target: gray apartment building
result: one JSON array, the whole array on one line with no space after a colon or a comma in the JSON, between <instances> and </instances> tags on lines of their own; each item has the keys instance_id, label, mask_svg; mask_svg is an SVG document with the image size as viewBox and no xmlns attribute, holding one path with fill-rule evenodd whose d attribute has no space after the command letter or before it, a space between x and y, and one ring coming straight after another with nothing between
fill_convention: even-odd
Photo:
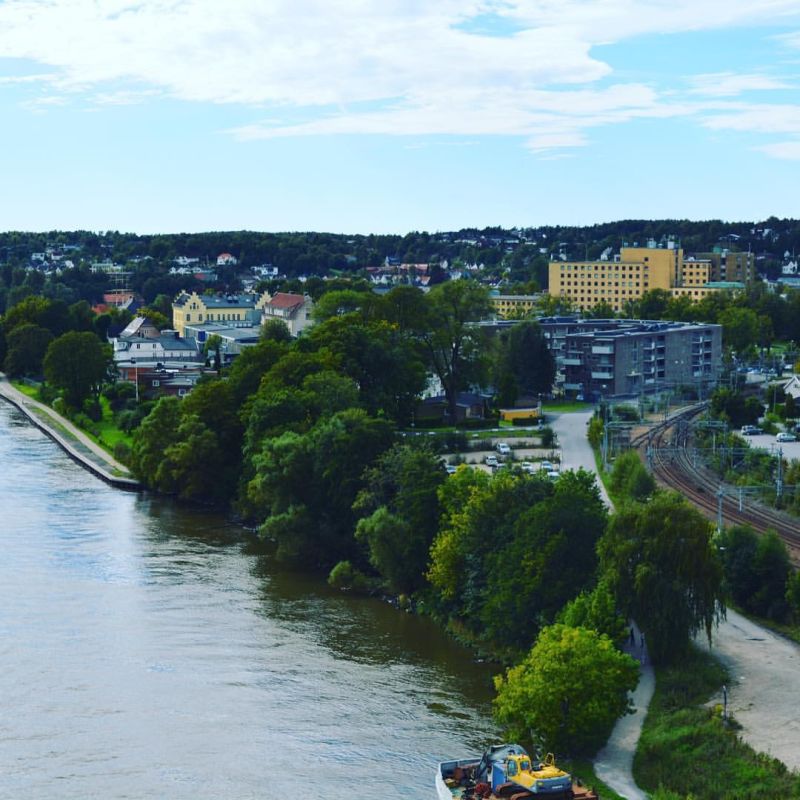
<instances>
[{"instance_id":1,"label":"gray apartment building","mask_svg":"<svg viewBox=\"0 0 800 800\"><path fill-rule=\"evenodd\" d=\"M573 318L545 318L540 321L557 362L557 386L570 396L581 396L586 400L631 397L677 387L695 386L700 394L705 394L716 384L721 370L722 350L722 330L720 325L656 321L614 320L581 320Z\"/></svg>"}]
</instances>

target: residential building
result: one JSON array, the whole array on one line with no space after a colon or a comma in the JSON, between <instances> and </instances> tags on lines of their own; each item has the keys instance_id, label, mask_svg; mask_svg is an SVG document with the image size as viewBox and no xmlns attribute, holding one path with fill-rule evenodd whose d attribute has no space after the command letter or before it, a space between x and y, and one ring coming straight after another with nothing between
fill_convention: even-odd
<instances>
[{"instance_id":1,"label":"residential building","mask_svg":"<svg viewBox=\"0 0 800 800\"><path fill-rule=\"evenodd\" d=\"M667 242L665 247L656 247L652 241L647 247L622 246L619 256L613 260L603 259L596 261L551 261L549 267L549 294L568 298L573 305L582 311L588 310L600 303L608 303L615 312L622 311L627 302L638 300L646 292L661 288L674 296L687 296L697 301L707 294L725 289L741 289L754 273L754 260L746 253L713 253L684 258L684 250L673 242Z\"/></svg>"},{"instance_id":2,"label":"residential building","mask_svg":"<svg viewBox=\"0 0 800 800\"><path fill-rule=\"evenodd\" d=\"M313 324L312 314L313 306L313 300L307 295L278 292L263 304L261 320L262 324L271 319L278 319L285 323L291 335L295 337Z\"/></svg>"},{"instance_id":3,"label":"residential building","mask_svg":"<svg viewBox=\"0 0 800 800\"><path fill-rule=\"evenodd\" d=\"M217 266L236 266L238 263L238 259L230 253L225 252L218 255L216 262Z\"/></svg>"},{"instance_id":4,"label":"residential building","mask_svg":"<svg viewBox=\"0 0 800 800\"><path fill-rule=\"evenodd\" d=\"M173 325L180 337L185 337L185 326L189 324L211 322L225 322L231 327L259 325L263 308L271 296L265 292L260 296L252 294L233 295L216 294L200 295L195 292L181 292L172 303Z\"/></svg>"},{"instance_id":5,"label":"residential building","mask_svg":"<svg viewBox=\"0 0 800 800\"><path fill-rule=\"evenodd\" d=\"M595 330L573 330L565 334L563 355L559 359L563 377L562 389L569 394L595 400L604 397L629 397L680 386L695 386L700 394L707 393L718 381L722 364L722 329L720 325L674 322L618 321L616 325L607 325Z\"/></svg>"}]
</instances>

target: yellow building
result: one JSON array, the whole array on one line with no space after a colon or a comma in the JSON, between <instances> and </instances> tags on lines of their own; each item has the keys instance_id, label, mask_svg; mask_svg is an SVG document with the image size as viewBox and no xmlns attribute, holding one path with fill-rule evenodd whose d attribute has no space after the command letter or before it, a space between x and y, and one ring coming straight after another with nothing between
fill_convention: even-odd
<instances>
[{"instance_id":1,"label":"yellow building","mask_svg":"<svg viewBox=\"0 0 800 800\"><path fill-rule=\"evenodd\" d=\"M266 292L260 296L247 294L237 295L199 295L195 292L181 292L172 303L173 327L181 338L184 334L186 324L213 322L227 322L232 327L239 325L260 325L262 311L265 305L270 299L270 295Z\"/></svg>"},{"instance_id":2,"label":"yellow building","mask_svg":"<svg viewBox=\"0 0 800 800\"><path fill-rule=\"evenodd\" d=\"M740 287L730 284L712 283L714 265L710 259L685 258L681 247L621 247L619 260L549 262L549 294L567 299L578 309L585 311L602 302L608 303L615 312L621 311L627 302L638 300L646 292L656 289L668 291L672 296L689 296L694 302L711 292Z\"/></svg>"},{"instance_id":3,"label":"yellow building","mask_svg":"<svg viewBox=\"0 0 800 800\"><path fill-rule=\"evenodd\" d=\"M518 319L528 315L535 307L540 295L507 295L498 294L494 295L490 295L490 300L498 317L502 319Z\"/></svg>"}]
</instances>

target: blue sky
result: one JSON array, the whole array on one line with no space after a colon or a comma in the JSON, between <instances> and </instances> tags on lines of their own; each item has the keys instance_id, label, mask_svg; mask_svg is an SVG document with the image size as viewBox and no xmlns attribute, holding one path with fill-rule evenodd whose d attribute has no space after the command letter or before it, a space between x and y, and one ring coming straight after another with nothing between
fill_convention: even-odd
<instances>
[{"instance_id":1,"label":"blue sky","mask_svg":"<svg viewBox=\"0 0 800 800\"><path fill-rule=\"evenodd\" d=\"M770 215L800 217L800 0L287 0L0 0L0 176L0 229L116 229L143 233L232 229L398 232L492 225L585 224L623 218L762 219Z\"/></svg>"}]
</instances>

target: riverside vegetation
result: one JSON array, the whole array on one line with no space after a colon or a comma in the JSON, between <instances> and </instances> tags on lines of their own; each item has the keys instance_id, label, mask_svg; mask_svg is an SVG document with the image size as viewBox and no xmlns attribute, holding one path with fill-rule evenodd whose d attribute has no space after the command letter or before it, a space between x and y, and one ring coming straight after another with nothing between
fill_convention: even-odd
<instances>
[{"instance_id":1,"label":"riverside vegetation","mask_svg":"<svg viewBox=\"0 0 800 800\"><path fill-rule=\"evenodd\" d=\"M523 323L508 337L490 339L471 323L486 314L487 295L479 286L462 281L440 285L426 295L404 286L381 297L362 292L330 292L318 306L318 324L300 339L291 340L282 324L265 325L261 340L219 374L206 377L185 399L161 398L133 428L129 462L136 476L154 489L188 500L227 507L256 525L277 558L326 572L332 584L354 591L389 592L440 620L450 631L509 666L497 680L497 720L514 733L534 731L545 746L589 756L602 745L636 681L636 662L619 650L630 616L635 616L656 659L667 665L688 657L692 635L710 631L725 602L724 568L707 522L675 494L655 492L630 469L620 485L647 503L631 502L609 517L590 473L567 473L554 482L509 467L491 475L462 466L449 477L428 437L405 436L428 371L438 374L452 408L457 391L484 380L503 387L508 396L539 391L552 382L553 365L535 322ZM3 323L40 325L55 309L41 298L24 300ZM78 396L51 375L44 390L76 413ZM111 390L122 414L140 414L118 390ZM81 408L98 401L101 381L90 384ZM519 359L519 349L539 353L539 361ZM534 707L548 708L552 721L530 713ZM38 349L44 363L52 343ZM53 342L70 332L53 332Z\"/></svg>"}]
</instances>

